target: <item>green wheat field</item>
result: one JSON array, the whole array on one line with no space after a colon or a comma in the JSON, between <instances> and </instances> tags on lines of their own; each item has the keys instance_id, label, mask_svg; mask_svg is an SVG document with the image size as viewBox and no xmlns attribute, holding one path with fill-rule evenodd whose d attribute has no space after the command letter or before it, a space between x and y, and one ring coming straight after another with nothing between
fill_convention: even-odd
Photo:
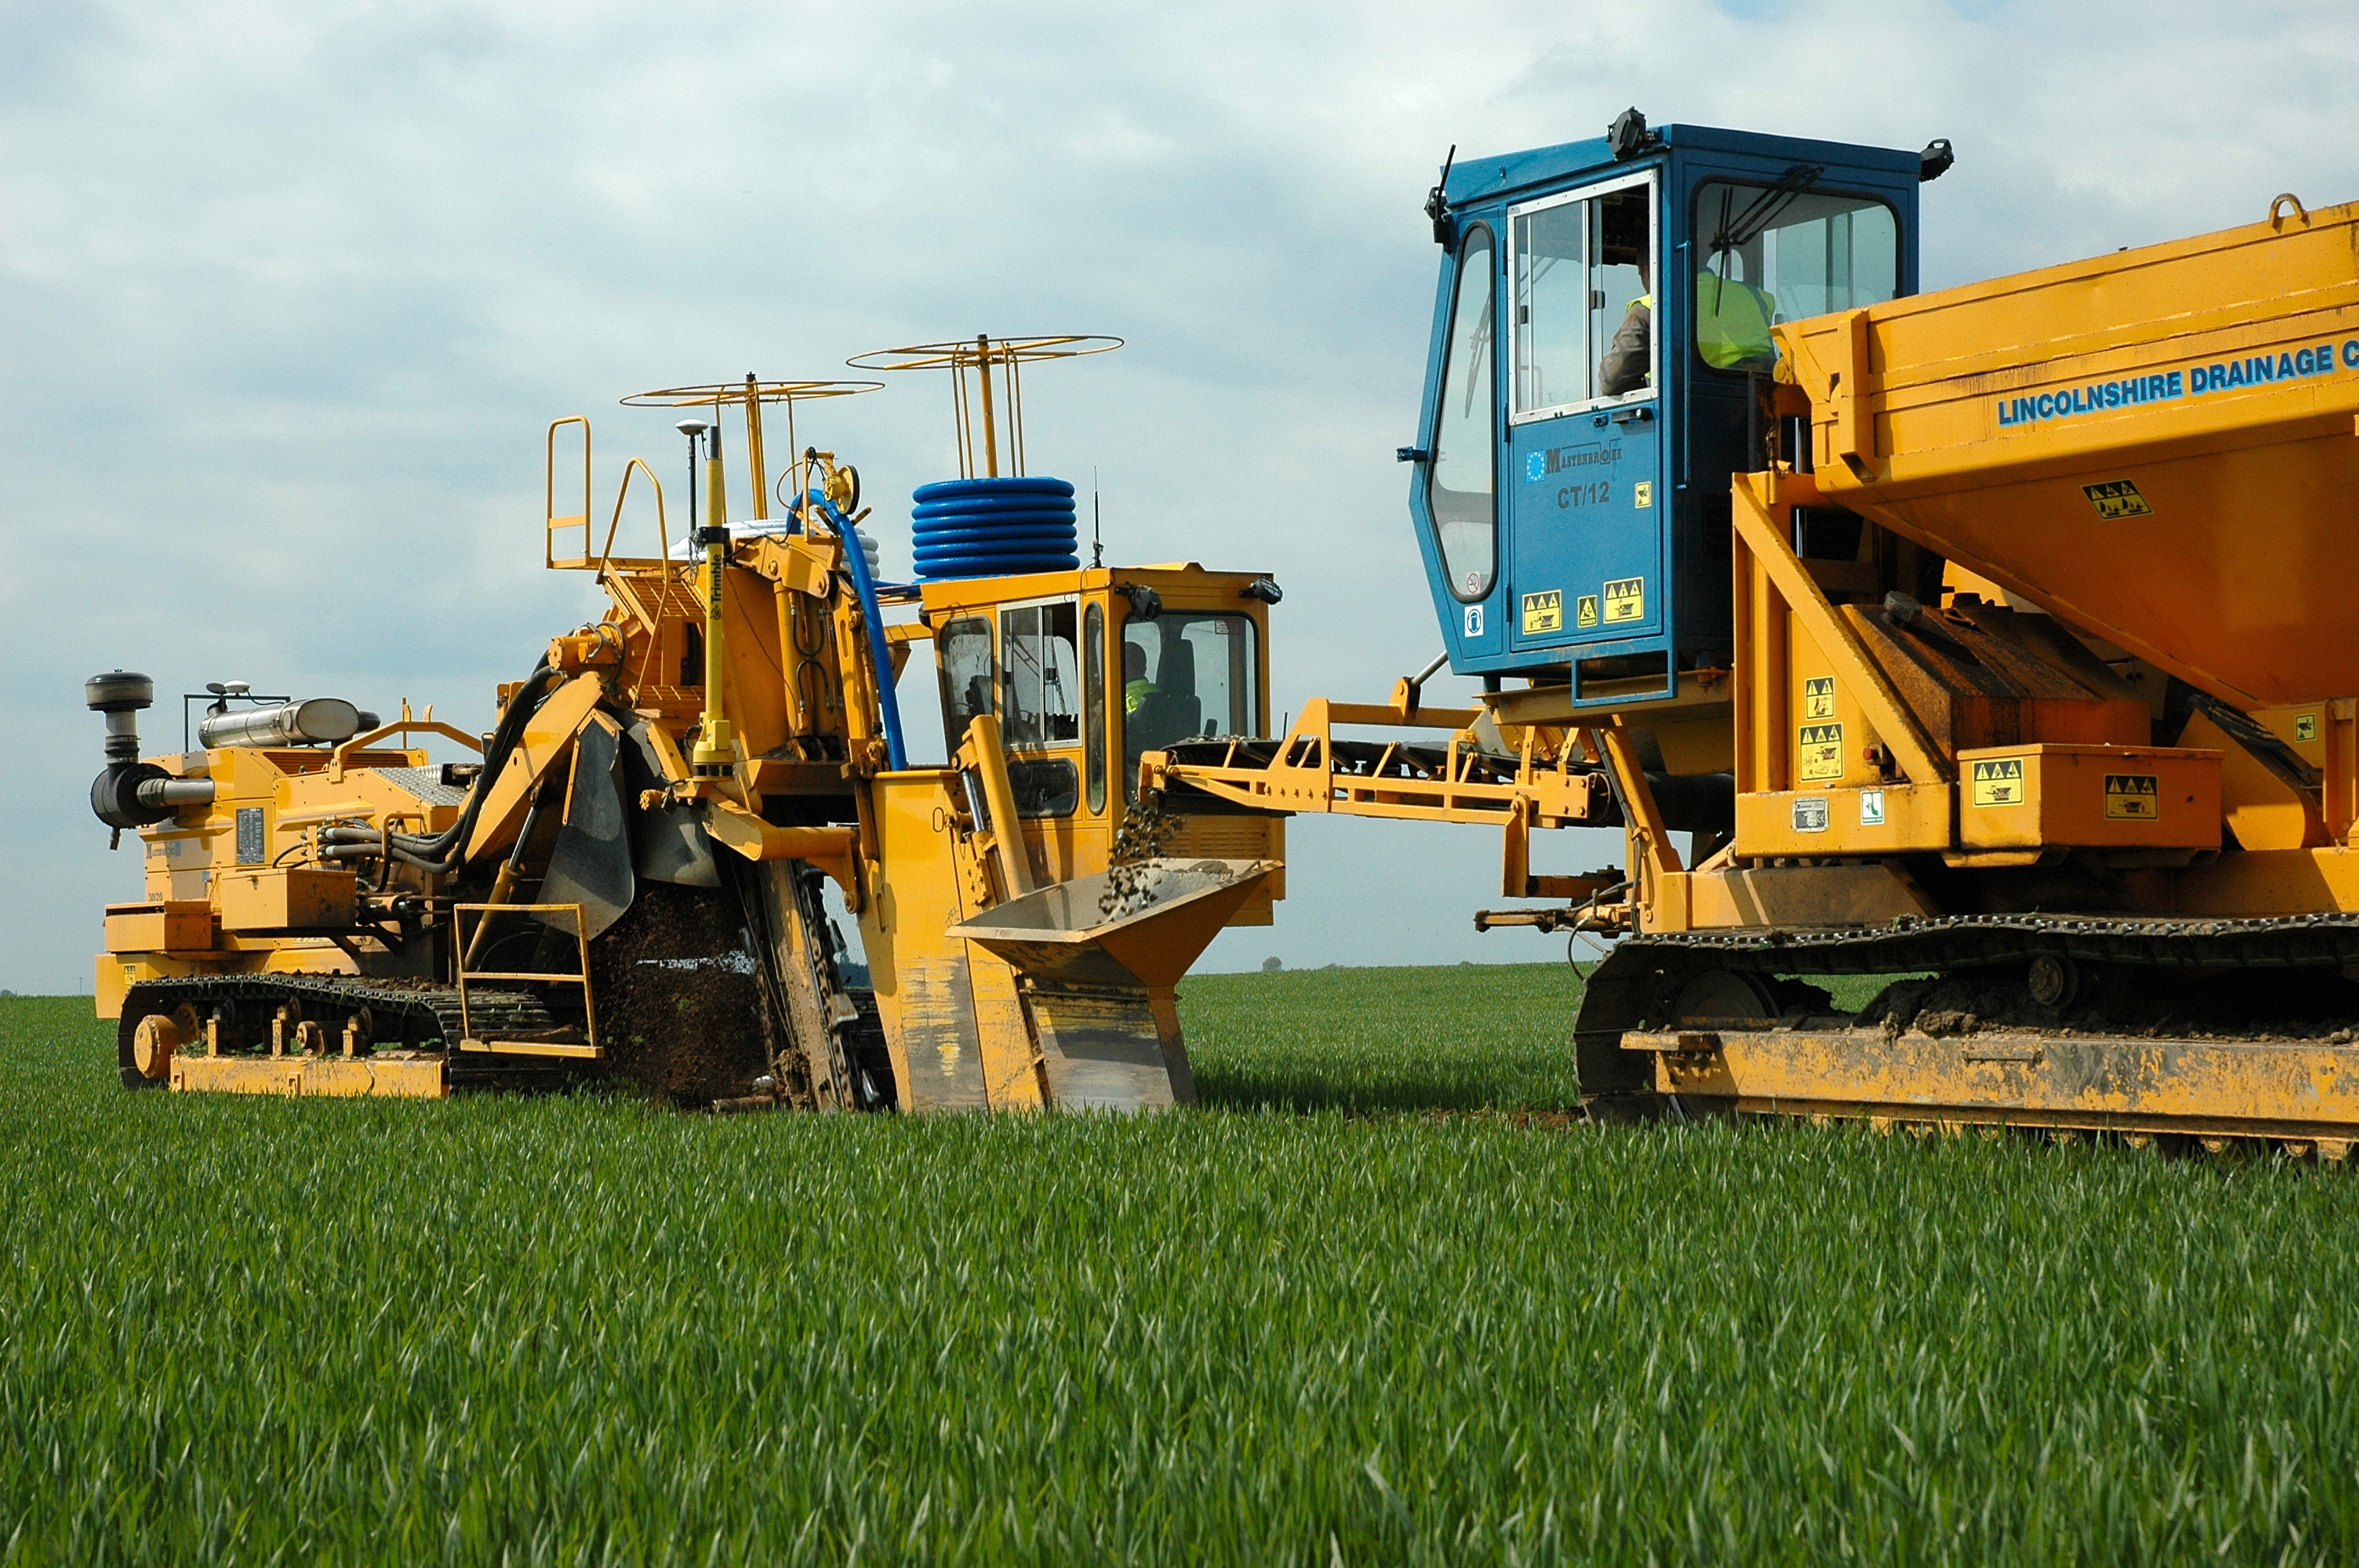
<instances>
[{"instance_id":1,"label":"green wheat field","mask_svg":"<svg viewBox=\"0 0 2359 1568\"><path fill-rule=\"evenodd\" d=\"M1560 965L1191 978L1182 990L1205 1108L1141 1119L686 1116L603 1096L377 1105L124 1095L86 999L0 1001L0 1563L1243 1563L2340 1562L2359 1560L2359 1176L2267 1162L2228 1167L2125 1150L1753 1125L1567 1126L1574 1086L1564 1042L1576 988Z\"/></svg>"}]
</instances>

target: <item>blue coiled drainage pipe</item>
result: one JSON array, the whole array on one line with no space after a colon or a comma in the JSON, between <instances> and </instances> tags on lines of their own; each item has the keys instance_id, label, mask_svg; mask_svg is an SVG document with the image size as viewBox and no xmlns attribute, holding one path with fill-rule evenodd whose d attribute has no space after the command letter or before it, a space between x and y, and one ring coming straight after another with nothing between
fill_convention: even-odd
<instances>
[{"instance_id":1,"label":"blue coiled drainage pipe","mask_svg":"<svg viewBox=\"0 0 2359 1568\"><path fill-rule=\"evenodd\" d=\"M996 477L946 481L921 486L914 492L913 537L916 574L924 579L958 579L1076 569L1078 563L1074 486L1064 481L1045 477Z\"/></svg>"}]
</instances>

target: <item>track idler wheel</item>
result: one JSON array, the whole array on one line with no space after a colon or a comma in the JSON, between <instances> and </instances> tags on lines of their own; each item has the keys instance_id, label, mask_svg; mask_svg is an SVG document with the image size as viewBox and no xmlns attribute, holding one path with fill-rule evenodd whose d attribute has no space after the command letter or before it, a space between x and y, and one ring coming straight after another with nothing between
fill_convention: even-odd
<instances>
[{"instance_id":1,"label":"track idler wheel","mask_svg":"<svg viewBox=\"0 0 2359 1568\"><path fill-rule=\"evenodd\" d=\"M176 1007L169 1004L169 993L150 989L144 997L136 985L125 996L118 1027L118 1070L120 1082L126 1090L160 1087L168 1079L172 1054L198 1041L203 1032L195 1008L183 1000Z\"/></svg>"},{"instance_id":2,"label":"track idler wheel","mask_svg":"<svg viewBox=\"0 0 2359 1568\"><path fill-rule=\"evenodd\" d=\"M1756 977L1723 969L1709 969L1694 975L1680 985L1669 1002L1667 1022L1688 1027L1734 1026L1760 1027L1776 1021L1779 1011L1768 991Z\"/></svg>"},{"instance_id":3,"label":"track idler wheel","mask_svg":"<svg viewBox=\"0 0 2359 1568\"><path fill-rule=\"evenodd\" d=\"M1574 1028L1579 1088L1583 1103L1612 1101L1640 1115L1647 1114L1638 1103L1653 1101L1654 1077L1650 1060L1621 1049L1623 1033L1644 1026L1656 1004L1658 990L1666 979L1661 957L1626 939L1592 970L1583 988Z\"/></svg>"},{"instance_id":4,"label":"track idler wheel","mask_svg":"<svg viewBox=\"0 0 2359 1568\"><path fill-rule=\"evenodd\" d=\"M2077 998L2082 988L2082 977L2079 967L2071 958L2041 954L2030 961L2027 977L2027 987L2033 1000L2042 1007L2060 1011L2070 1007Z\"/></svg>"},{"instance_id":5,"label":"track idler wheel","mask_svg":"<svg viewBox=\"0 0 2359 1568\"><path fill-rule=\"evenodd\" d=\"M161 1082L168 1078L172 1055L186 1043L174 1019L158 1012L142 1018L134 1028L131 1044L132 1065L145 1083Z\"/></svg>"}]
</instances>

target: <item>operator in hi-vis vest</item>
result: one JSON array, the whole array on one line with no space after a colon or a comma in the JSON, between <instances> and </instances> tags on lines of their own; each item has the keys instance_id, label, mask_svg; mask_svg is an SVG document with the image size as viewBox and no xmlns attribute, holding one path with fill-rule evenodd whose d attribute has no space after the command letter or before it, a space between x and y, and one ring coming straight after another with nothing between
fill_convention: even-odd
<instances>
[{"instance_id":1,"label":"operator in hi-vis vest","mask_svg":"<svg viewBox=\"0 0 2359 1568\"><path fill-rule=\"evenodd\" d=\"M1706 363L1717 369L1767 368L1774 357L1775 297L1762 288L1728 276L1733 261L1752 263L1743 270L1759 271L1757 242L1750 254L1723 236L1712 248L1718 269L1709 262L1697 273L1695 320L1698 352ZM1603 216L1602 259L1608 265L1619 263L1636 266L1646 292L1631 302L1599 365L1601 393L1617 396L1645 388L1650 381L1651 262L1641 192L1632 191L1625 202L1608 198Z\"/></svg>"},{"instance_id":2,"label":"operator in hi-vis vest","mask_svg":"<svg viewBox=\"0 0 2359 1568\"><path fill-rule=\"evenodd\" d=\"M1631 302L1600 364L1601 392L1610 396L1640 390L1649 383L1651 291L1650 270L1643 254L1635 263L1648 291Z\"/></svg>"},{"instance_id":3,"label":"operator in hi-vis vest","mask_svg":"<svg viewBox=\"0 0 2359 1568\"><path fill-rule=\"evenodd\" d=\"M1125 641L1125 681L1124 693L1125 715L1136 716L1147 698L1156 694L1157 687L1147 676L1147 652L1140 644Z\"/></svg>"},{"instance_id":4,"label":"operator in hi-vis vest","mask_svg":"<svg viewBox=\"0 0 2359 1568\"><path fill-rule=\"evenodd\" d=\"M1599 365L1600 392L1605 395L1619 395L1643 389L1650 383L1651 254L1647 191L1644 188L1611 194L1601 200L1599 260L1603 266L1628 265L1636 267L1643 292L1630 303Z\"/></svg>"}]
</instances>

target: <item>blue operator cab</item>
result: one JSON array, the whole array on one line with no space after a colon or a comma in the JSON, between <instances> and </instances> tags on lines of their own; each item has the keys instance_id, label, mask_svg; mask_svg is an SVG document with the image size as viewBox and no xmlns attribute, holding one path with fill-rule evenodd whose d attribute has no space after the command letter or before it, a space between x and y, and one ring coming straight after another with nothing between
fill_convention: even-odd
<instances>
[{"instance_id":1,"label":"blue operator cab","mask_svg":"<svg viewBox=\"0 0 2359 1568\"><path fill-rule=\"evenodd\" d=\"M1946 142L1910 153L1678 124L1651 131L1634 109L1602 137L1500 157L1451 160L1427 206L1444 252L1417 444L1400 454L1417 466L1410 503L1451 664L1458 674L1526 677L1567 711L1693 699L1731 664L1730 476L1759 469L1771 423L1772 323L1882 302L1918 288L1918 186L1950 165Z\"/></svg>"}]
</instances>

